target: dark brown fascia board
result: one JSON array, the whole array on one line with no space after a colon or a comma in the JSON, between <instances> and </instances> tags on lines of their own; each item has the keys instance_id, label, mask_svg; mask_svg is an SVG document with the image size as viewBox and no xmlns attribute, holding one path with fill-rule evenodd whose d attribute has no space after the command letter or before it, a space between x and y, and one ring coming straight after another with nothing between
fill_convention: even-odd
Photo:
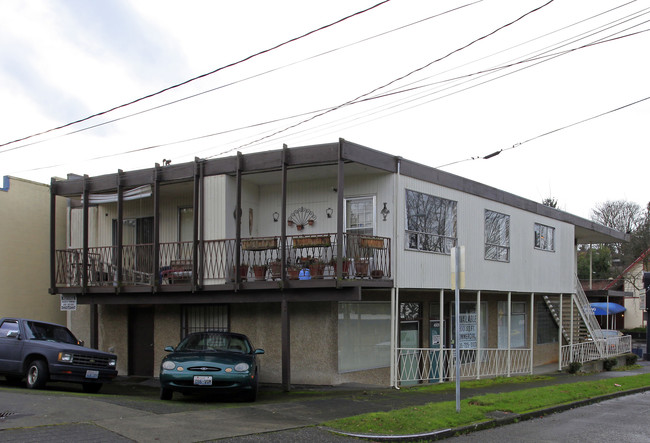
<instances>
[{"instance_id":1,"label":"dark brown fascia board","mask_svg":"<svg viewBox=\"0 0 650 443\"><path fill-rule=\"evenodd\" d=\"M397 165L401 158L389 154L357 144L342 140L342 156L345 161L350 162L359 163L371 167L393 173L397 173Z\"/></svg>"}]
</instances>

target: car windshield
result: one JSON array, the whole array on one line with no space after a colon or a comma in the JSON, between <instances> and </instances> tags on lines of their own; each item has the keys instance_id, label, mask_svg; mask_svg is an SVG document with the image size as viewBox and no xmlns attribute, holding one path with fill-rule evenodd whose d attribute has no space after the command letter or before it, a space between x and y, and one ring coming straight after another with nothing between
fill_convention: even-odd
<instances>
[{"instance_id":1,"label":"car windshield","mask_svg":"<svg viewBox=\"0 0 650 443\"><path fill-rule=\"evenodd\" d=\"M79 344L75 336L66 328L62 326L50 324L28 321L30 322L26 322L28 339L37 340L43 340L63 343L72 344Z\"/></svg>"},{"instance_id":2,"label":"car windshield","mask_svg":"<svg viewBox=\"0 0 650 443\"><path fill-rule=\"evenodd\" d=\"M216 332L205 332L201 333L196 333L188 335L185 339L180 342L175 351L229 351L245 353L250 353L251 348L247 340L240 336Z\"/></svg>"}]
</instances>

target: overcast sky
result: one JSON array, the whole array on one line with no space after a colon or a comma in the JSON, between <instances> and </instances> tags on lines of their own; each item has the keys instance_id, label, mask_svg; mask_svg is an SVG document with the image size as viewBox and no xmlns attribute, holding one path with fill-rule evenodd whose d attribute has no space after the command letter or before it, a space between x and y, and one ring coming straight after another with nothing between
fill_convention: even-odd
<instances>
[{"instance_id":1,"label":"overcast sky","mask_svg":"<svg viewBox=\"0 0 650 443\"><path fill-rule=\"evenodd\" d=\"M264 150L331 142L341 138L428 165L540 202L548 196L558 199L559 208L586 218L599 202L623 199L645 206L650 199L648 180L650 116L650 1L536 0L502 1L392 0L366 12L238 64L222 68L372 6L381 0L278 1L52 0L2 0L0 8L0 145L0 173L48 183L53 176L64 177L69 173L96 175L152 167L166 158L175 163ZM99 113L215 70L219 71L153 97L69 127L15 143L6 143Z\"/></svg>"}]
</instances>

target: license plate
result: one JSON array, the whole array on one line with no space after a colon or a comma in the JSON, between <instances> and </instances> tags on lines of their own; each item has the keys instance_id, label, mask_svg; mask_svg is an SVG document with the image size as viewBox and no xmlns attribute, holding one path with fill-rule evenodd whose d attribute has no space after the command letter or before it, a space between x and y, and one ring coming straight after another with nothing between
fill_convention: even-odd
<instances>
[{"instance_id":1,"label":"license plate","mask_svg":"<svg viewBox=\"0 0 650 443\"><path fill-rule=\"evenodd\" d=\"M194 385L212 385L212 376L194 376Z\"/></svg>"},{"instance_id":2,"label":"license plate","mask_svg":"<svg viewBox=\"0 0 650 443\"><path fill-rule=\"evenodd\" d=\"M98 379L99 373L99 371L95 370L87 370L86 373L86 378L94 379Z\"/></svg>"}]
</instances>

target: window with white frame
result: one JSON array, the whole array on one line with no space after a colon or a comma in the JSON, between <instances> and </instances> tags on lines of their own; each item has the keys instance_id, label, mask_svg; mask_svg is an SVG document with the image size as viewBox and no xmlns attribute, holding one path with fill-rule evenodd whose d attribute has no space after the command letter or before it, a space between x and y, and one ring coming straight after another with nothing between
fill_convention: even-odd
<instances>
[{"instance_id":1,"label":"window with white frame","mask_svg":"<svg viewBox=\"0 0 650 443\"><path fill-rule=\"evenodd\" d=\"M555 251L554 241L555 233L555 228L544 225L535 222L534 229L534 248L549 251Z\"/></svg>"},{"instance_id":2,"label":"window with white frame","mask_svg":"<svg viewBox=\"0 0 650 443\"><path fill-rule=\"evenodd\" d=\"M406 190L406 228L407 248L417 250L444 253L449 253L456 244L457 240L457 202L450 200L411 190Z\"/></svg>"},{"instance_id":3,"label":"window with white frame","mask_svg":"<svg viewBox=\"0 0 650 443\"><path fill-rule=\"evenodd\" d=\"M347 198L345 202L345 229L348 234L370 235L374 235L375 219L375 199L372 195L371 197L367 197Z\"/></svg>"},{"instance_id":4,"label":"window with white frame","mask_svg":"<svg viewBox=\"0 0 650 443\"><path fill-rule=\"evenodd\" d=\"M485 259L505 262L509 262L510 256L510 216L489 210L485 210Z\"/></svg>"}]
</instances>

